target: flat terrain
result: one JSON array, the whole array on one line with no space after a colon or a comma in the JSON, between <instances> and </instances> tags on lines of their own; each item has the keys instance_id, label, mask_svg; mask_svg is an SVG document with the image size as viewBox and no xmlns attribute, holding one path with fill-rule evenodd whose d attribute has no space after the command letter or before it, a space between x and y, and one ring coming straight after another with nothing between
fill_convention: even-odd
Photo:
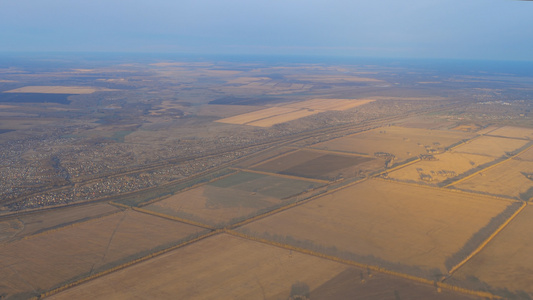
<instances>
[{"instance_id":1,"label":"flat terrain","mask_svg":"<svg viewBox=\"0 0 533 300\"><path fill-rule=\"evenodd\" d=\"M477 175L459 183L453 186L464 190L474 191L496 195L512 197L517 199L528 200L533 197L533 161L527 161L515 159L511 159L494 167L482 172Z\"/></svg>"},{"instance_id":2,"label":"flat terrain","mask_svg":"<svg viewBox=\"0 0 533 300\"><path fill-rule=\"evenodd\" d=\"M490 162L495 158L480 155L461 153L454 153L446 152L446 153L435 155L433 156L435 160L422 160L395 171L388 174L390 178L403 181L412 181L430 183L438 183L450 178L458 176L472 169Z\"/></svg>"},{"instance_id":3,"label":"flat terrain","mask_svg":"<svg viewBox=\"0 0 533 300\"><path fill-rule=\"evenodd\" d=\"M302 177L332 180L340 176L352 177L356 174L374 171L384 166L384 160L363 156L336 154L319 151L307 150L299 150L264 162L252 168L256 170Z\"/></svg>"},{"instance_id":4,"label":"flat terrain","mask_svg":"<svg viewBox=\"0 0 533 300\"><path fill-rule=\"evenodd\" d=\"M391 126L376 129L362 133L339 138L329 141L313 145L314 148L372 155L377 152L382 152L389 153L395 156L397 161L403 161L421 154L426 154L436 152L443 152L446 147L474 136L475 134L455 131L435 130Z\"/></svg>"},{"instance_id":5,"label":"flat terrain","mask_svg":"<svg viewBox=\"0 0 533 300\"><path fill-rule=\"evenodd\" d=\"M517 138L533 140L533 129L529 128L518 127L508 126L504 126L488 133L491 135L497 136L501 136L513 138Z\"/></svg>"},{"instance_id":6,"label":"flat terrain","mask_svg":"<svg viewBox=\"0 0 533 300\"><path fill-rule=\"evenodd\" d=\"M167 245L203 230L196 227L132 211L125 211L120 213L92 220L84 223L5 244L0 249L0 255L2 259L0 267L0 295L4 294L24 298L49 289L77 278L81 278L150 253L154 249L163 245Z\"/></svg>"},{"instance_id":7,"label":"flat terrain","mask_svg":"<svg viewBox=\"0 0 533 300\"><path fill-rule=\"evenodd\" d=\"M199 222L208 225L222 225L251 216L262 210L282 203L283 199L302 192L323 185L318 183L302 180L291 179L246 172L239 173L177 194L144 207L146 209Z\"/></svg>"},{"instance_id":8,"label":"flat terrain","mask_svg":"<svg viewBox=\"0 0 533 300\"><path fill-rule=\"evenodd\" d=\"M172 299L179 295L180 299L287 299L290 295L292 286L297 283L305 283L309 289L317 288L331 278L346 269L346 265L240 238L224 234L211 237L144 262L86 283L50 297L50 299L95 299L102 298L125 299Z\"/></svg>"},{"instance_id":9,"label":"flat terrain","mask_svg":"<svg viewBox=\"0 0 533 300\"><path fill-rule=\"evenodd\" d=\"M40 93L63 94L90 94L96 91L101 90L106 90L104 89L90 87L70 86L27 86L24 87L6 91L3 92L8 93Z\"/></svg>"},{"instance_id":10,"label":"flat terrain","mask_svg":"<svg viewBox=\"0 0 533 300\"><path fill-rule=\"evenodd\" d=\"M533 225L533 207L527 206L495 239L488 244L488 246L457 271L453 277L454 279L463 281L473 287L481 288L481 281L487 284L493 289L507 289L513 292L522 291L529 293L530 297L533 296L533 258L531 254L533 250L533 236L530 229Z\"/></svg>"},{"instance_id":11,"label":"flat terrain","mask_svg":"<svg viewBox=\"0 0 533 300\"><path fill-rule=\"evenodd\" d=\"M101 203L93 204L74 207L69 207L23 215L2 221L0 221L0 242L7 240L21 238L30 235L70 225L89 220L93 218L110 214L120 211L120 209L112 205Z\"/></svg>"},{"instance_id":12,"label":"flat terrain","mask_svg":"<svg viewBox=\"0 0 533 300\"><path fill-rule=\"evenodd\" d=\"M284 105L284 107L291 107L301 109L307 109L325 111L330 110L341 111L349 109L369 103L375 101L372 99L313 99Z\"/></svg>"},{"instance_id":13,"label":"flat terrain","mask_svg":"<svg viewBox=\"0 0 533 300\"><path fill-rule=\"evenodd\" d=\"M378 180L369 180L324 196L310 202L249 224L240 229L244 232L289 243L295 243L299 246L325 252L332 255L345 255L357 261L372 264L398 264L388 266L402 271L404 266L418 267L423 272L446 272L445 260L460 249L470 237L488 223L490 219L504 210L511 203L473 195L468 195L440 190Z\"/></svg>"},{"instance_id":14,"label":"flat terrain","mask_svg":"<svg viewBox=\"0 0 533 300\"><path fill-rule=\"evenodd\" d=\"M526 145L529 142L525 140L506 138L497 137L489 136L482 136L457 147L453 149L453 152L467 153L491 156L494 157L500 157L512 152Z\"/></svg>"},{"instance_id":15,"label":"flat terrain","mask_svg":"<svg viewBox=\"0 0 533 300\"><path fill-rule=\"evenodd\" d=\"M533 161L533 147L531 147L519 155L519 158L525 160L529 161Z\"/></svg>"}]
</instances>

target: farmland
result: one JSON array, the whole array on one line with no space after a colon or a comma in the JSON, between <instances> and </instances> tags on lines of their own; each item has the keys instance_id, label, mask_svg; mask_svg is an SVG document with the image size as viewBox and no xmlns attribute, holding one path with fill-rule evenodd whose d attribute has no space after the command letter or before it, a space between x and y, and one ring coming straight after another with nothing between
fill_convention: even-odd
<instances>
[{"instance_id":1,"label":"farmland","mask_svg":"<svg viewBox=\"0 0 533 300\"><path fill-rule=\"evenodd\" d=\"M498 137L490 136L482 136L468 142L453 149L454 152L467 153L483 155L494 157L500 157L512 152L526 145L529 142L525 140Z\"/></svg>"},{"instance_id":2,"label":"farmland","mask_svg":"<svg viewBox=\"0 0 533 300\"><path fill-rule=\"evenodd\" d=\"M505 295L505 289L514 293L522 291L533 295L533 287L531 283L533 280L533 259L530 252L533 251L533 236L530 232L533 218L533 207L527 206L521 214L514 220L479 254L458 270L452 278L471 288L496 290Z\"/></svg>"},{"instance_id":3,"label":"farmland","mask_svg":"<svg viewBox=\"0 0 533 300\"><path fill-rule=\"evenodd\" d=\"M262 210L282 204L285 199L308 190L321 186L322 184L309 181L283 178L246 172L238 173L174 195L149 205L143 208L153 211L183 218L213 226L218 225L223 225L251 216Z\"/></svg>"},{"instance_id":4,"label":"farmland","mask_svg":"<svg viewBox=\"0 0 533 300\"><path fill-rule=\"evenodd\" d=\"M375 129L367 132L352 135L313 145L313 148L348 152L353 153L359 153L367 155L373 155L378 152L388 153L394 155L396 161L402 161L423 154L444 152L446 147L450 146L463 140L471 138L475 134L453 131L420 129L416 128L408 128L393 126Z\"/></svg>"},{"instance_id":5,"label":"farmland","mask_svg":"<svg viewBox=\"0 0 533 300\"><path fill-rule=\"evenodd\" d=\"M509 126L504 126L490 132L489 134L495 136L500 136L512 138L518 138L532 140L533 138L533 129Z\"/></svg>"},{"instance_id":6,"label":"farmland","mask_svg":"<svg viewBox=\"0 0 533 300\"><path fill-rule=\"evenodd\" d=\"M385 266L406 272L418 272L420 276L431 278L447 271L451 264L445 261L461 249L468 240L494 217L507 208L512 203L473 195L467 196L438 189L418 187L378 180L369 180L321 197L297 207L249 224L240 229L244 232L290 244L295 243L301 247L323 251L332 255L346 255L357 261ZM421 270L413 270L405 266L413 266Z\"/></svg>"},{"instance_id":7,"label":"farmland","mask_svg":"<svg viewBox=\"0 0 533 300\"><path fill-rule=\"evenodd\" d=\"M472 169L493 161L495 158L480 155L461 153L453 153L447 152L445 153L431 156L431 160L423 160L387 174L389 177L396 180L407 181L413 181L425 183L432 183L434 184L442 182L450 178L456 177Z\"/></svg>"},{"instance_id":8,"label":"farmland","mask_svg":"<svg viewBox=\"0 0 533 300\"><path fill-rule=\"evenodd\" d=\"M262 171L296 176L310 178L333 180L341 176L350 177L376 170L384 166L384 160L364 156L348 155L309 150L299 150L297 151L288 153L262 163L253 167L252 169Z\"/></svg>"},{"instance_id":9,"label":"farmland","mask_svg":"<svg viewBox=\"0 0 533 300\"><path fill-rule=\"evenodd\" d=\"M64 283L90 275L149 253L158 247L165 247L189 236L199 233L203 229L131 211L125 211L118 213L101 217L72 226L65 227L4 244L0 249L0 256L2 260L0 276L0 294L24 298L52 288Z\"/></svg>"},{"instance_id":10,"label":"farmland","mask_svg":"<svg viewBox=\"0 0 533 300\"><path fill-rule=\"evenodd\" d=\"M533 197L533 179L529 178L533 172L533 162L515 159L511 159L505 162L485 171L473 177L454 185L458 189L473 191L495 195L511 197L517 199L521 199L527 201Z\"/></svg>"},{"instance_id":11,"label":"farmland","mask_svg":"<svg viewBox=\"0 0 533 300\"><path fill-rule=\"evenodd\" d=\"M3 93L41 93L48 94L46 93L55 94L89 94L99 90L107 90L105 89L99 89L90 87L68 86L28 86L24 87L6 91Z\"/></svg>"}]
</instances>

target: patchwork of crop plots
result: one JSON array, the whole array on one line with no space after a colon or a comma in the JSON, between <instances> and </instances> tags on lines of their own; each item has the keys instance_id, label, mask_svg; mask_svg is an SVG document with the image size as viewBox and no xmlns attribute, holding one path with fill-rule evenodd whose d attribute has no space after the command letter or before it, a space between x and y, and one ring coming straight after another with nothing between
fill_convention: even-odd
<instances>
[{"instance_id":1,"label":"patchwork of crop plots","mask_svg":"<svg viewBox=\"0 0 533 300\"><path fill-rule=\"evenodd\" d=\"M71 226L64 227L58 230L54 230L2 245L0 252L1 261L0 268L0 294L26 298L78 278L82 278L98 272L129 261L140 255L145 255L160 247L164 247L202 231L200 228L132 211L124 211Z\"/></svg>"},{"instance_id":2,"label":"patchwork of crop plots","mask_svg":"<svg viewBox=\"0 0 533 300\"><path fill-rule=\"evenodd\" d=\"M484 155L495 157L500 157L512 152L525 146L529 142L526 140L515 139L498 137L488 136L482 136L457 147L452 151L457 152Z\"/></svg>"},{"instance_id":3,"label":"patchwork of crop plots","mask_svg":"<svg viewBox=\"0 0 533 300\"><path fill-rule=\"evenodd\" d=\"M291 287L298 283L304 283L311 291L347 268L346 265L284 249L224 234L211 237L125 269L91 281L53 296L49 299L81 299L89 297L95 299L108 298L112 295L112 299L172 299L177 298L188 299L287 299L291 294Z\"/></svg>"},{"instance_id":4,"label":"patchwork of crop plots","mask_svg":"<svg viewBox=\"0 0 533 300\"><path fill-rule=\"evenodd\" d=\"M341 175L345 177L352 177L356 174L361 173L367 173L384 167L384 161L379 159L363 156L336 154L321 151L305 150L299 150L283 155L255 166L251 169L262 171L289 175L301 177L322 179L333 180Z\"/></svg>"},{"instance_id":5,"label":"patchwork of crop plots","mask_svg":"<svg viewBox=\"0 0 533 300\"><path fill-rule=\"evenodd\" d=\"M533 207L527 205L524 210L492 241L488 244L486 248L458 270L452 278L458 279L474 288L486 289L482 283L486 283L493 289L507 289L513 291L524 291L533 295L533 257L531 254L533 250L533 236L530 229L533 225Z\"/></svg>"},{"instance_id":6,"label":"patchwork of crop plots","mask_svg":"<svg viewBox=\"0 0 533 300\"><path fill-rule=\"evenodd\" d=\"M177 194L144 207L146 209L160 213L175 216L210 225L221 225L231 223L233 219L240 219L251 216L260 211L283 203L284 199L311 189L318 187L324 184L310 181L284 178L248 172L241 172L218 180Z\"/></svg>"},{"instance_id":7,"label":"patchwork of crop plots","mask_svg":"<svg viewBox=\"0 0 533 300\"><path fill-rule=\"evenodd\" d=\"M462 248L468 240L494 217L506 209L512 203L476 195L470 195L432 188L427 188L378 180L369 180L321 197L297 207L251 223L239 229L246 233L326 253L332 255L346 256L350 259L371 264L383 264L400 271L415 272L409 269L402 269L406 265L419 268L423 276L430 277L447 271L446 260Z\"/></svg>"},{"instance_id":8,"label":"patchwork of crop plots","mask_svg":"<svg viewBox=\"0 0 533 300\"><path fill-rule=\"evenodd\" d=\"M313 148L341 151L353 153L359 153L367 155L373 155L376 153L388 153L394 155L397 161L402 161L423 154L430 154L444 152L445 148L466 139L471 138L476 134L456 131L433 130L414 128L406 128L393 126L376 129L361 133L335 139L314 145Z\"/></svg>"},{"instance_id":9,"label":"patchwork of crop plots","mask_svg":"<svg viewBox=\"0 0 533 300\"><path fill-rule=\"evenodd\" d=\"M432 156L426 160L422 160L418 162L399 169L388 174L389 177L398 180L437 183L460 175L472 169L490 162L495 158L480 155L463 153L453 153L447 152L442 154Z\"/></svg>"},{"instance_id":10,"label":"patchwork of crop plots","mask_svg":"<svg viewBox=\"0 0 533 300\"><path fill-rule=\"evenodd\" d=\"M480 173L464 181L455 184L454 187L465 190L473 191L491 194L495 195L512 197L517 199L528 200L533 197L533 161L527 161L515 159L511 159L503 163Z\"/></svg>"}]
</instances>

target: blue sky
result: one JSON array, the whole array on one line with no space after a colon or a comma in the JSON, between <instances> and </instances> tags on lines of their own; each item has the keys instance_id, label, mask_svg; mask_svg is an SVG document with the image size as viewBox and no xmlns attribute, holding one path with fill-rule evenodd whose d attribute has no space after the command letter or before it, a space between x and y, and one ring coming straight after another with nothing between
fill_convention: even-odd
<instances>
[{"instance_id":1,"label":"blue sky","mask_svg":"<svg viewBox=\"0 0 533 300\"><path fill-rule=\"evenodd\" d=\"M533 61L533 2L508 0L375 0L369 1L349 0L109 0L0 0L0 51L52 51L147 52L217 54L280 54L303 55L332 55L372 57L466 58Z\"/></svg>"}]
</instances>

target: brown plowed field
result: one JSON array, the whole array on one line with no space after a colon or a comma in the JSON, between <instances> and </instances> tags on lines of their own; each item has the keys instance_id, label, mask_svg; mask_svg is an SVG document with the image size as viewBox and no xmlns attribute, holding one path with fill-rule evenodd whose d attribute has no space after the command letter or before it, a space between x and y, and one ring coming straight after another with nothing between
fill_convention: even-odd
<instances>
[{"instance_id":1,"label":"brown plowed field","mask_svg":"<svg viewBox=\"0 0 533 300\"><path fill-rule=\"evenodd\" d=\"M246 225L241 230L247 233L269 239L276 239L288 243L295 242L299 246L333 255L340 255L347 252L352 253L361 263L378 264L382 261L417 267L423 270L439 268L444 273L446 259L461 249L466 242L495 216L504 210L511 203L480 196L377 180L369 180L324 196L307 203ZM404 271L401 266L396 266L397 271Z\"/></svg>"},{"instance_id":2,"label":"brown plowed field","mask_svg":"<svg viewBox=\"0 0 533 300\"><path fill-rule=\"evenodd\" d=\"M4 244L0 249L1 262L0 267L0 295L4 294L10 296L25 298L39 293L71 280L97 272L134 259L136 255L146 255L156 247L174 242L201 231L200 228L132 211L125 211L120 213L97 219L74 226L10 243Z\"/></svg>"}]
</instances>

